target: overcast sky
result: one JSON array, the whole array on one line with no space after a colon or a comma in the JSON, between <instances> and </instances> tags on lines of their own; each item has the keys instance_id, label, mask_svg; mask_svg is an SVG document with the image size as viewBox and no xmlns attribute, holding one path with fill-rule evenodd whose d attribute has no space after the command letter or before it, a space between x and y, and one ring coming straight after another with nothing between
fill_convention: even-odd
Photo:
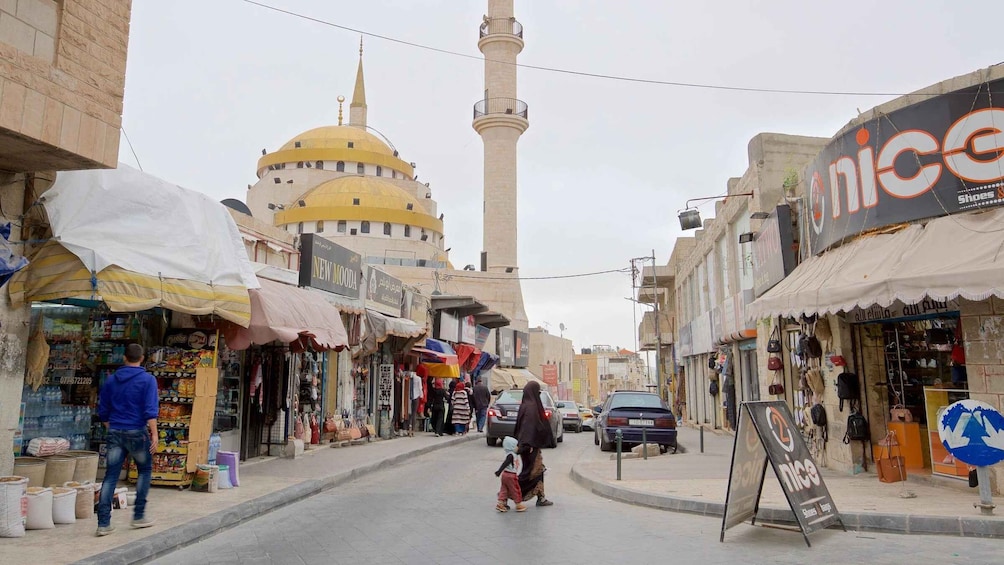
<instances>
[{"instance_id":1,"label":"overcast sky","mask_svg":"<svg viewBox=\"0 0 1004 565\"><path fill-rule=\"evenodd\" d=\"M676 214L687 198L722 194L728 178L741 176L746 168L749 138L763 131L830 137L857 113L887 100L891 96L821 96L733 92L631 83L520 69L518 95L529 104L530 127L519 144L519 261L523 277L575 274L627 267L629 259L655 251L658 263L665 264L679 231ZM604 74L693 83L764 88L905 93L1004 60L1000 39L1004 2L913 0L807 2L803 0L687 2L660 0L516 0L516 16L526 29L520 63ZM337 95L351 96L358 54L359 34L264 9L241 0L133 0L123 123L145 172L215 197L244 199L262 149L272 151L305 129L337 123ZM367 37L364 56L369 124L388 137L405 160L417 162L419 180L429 183L444 215L453 265L479 264L483 178L481 140L471 127L472 107L483 91L483 62ZM316 1L261 0L269 5L372 33L478 57L478 25L487 9L487 0L416 0ZM553 334L562 322L577 348L598 344L635 348L630 276L613 274L575 279L523 282L530 326L549 323ZM119 160L135 167L136 161L123 138Z\"/></svg>"}]
</instances>

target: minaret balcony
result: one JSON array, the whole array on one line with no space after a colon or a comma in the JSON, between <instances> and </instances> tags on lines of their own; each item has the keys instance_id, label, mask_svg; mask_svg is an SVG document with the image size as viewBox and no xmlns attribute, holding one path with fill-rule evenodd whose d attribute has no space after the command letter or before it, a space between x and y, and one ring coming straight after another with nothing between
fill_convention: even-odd
<instances>
[{"instance_id":1,"label":"minaret balcony","mask_svg":"<svg viewBox=\"0 0 1004 565\"><path fill-rule=\"evenodd\" d=\"M521 24L513 18L486 18L480 27L480 38L484 38L493 35L512 35L522 39L523 37L523 28Z\"/></svg>"},{"instance_id":2,"label":"minaret balcony","mask_svg":"<svg viewBox=\"0 0 1004 565\"><path fill-rule=\"evenodd\" d=\"M480 35L478 45L483 53L488 44L510 44L515 47L515 52L518 53L524 48L523 32L523 28L521 24L513 18L486 18L480 26Z\"/></svg>"},{"instance_id":3,"label":"minaret balcony","mask_svg":"<svg viewBox=\"0 0 1004 565\"><path fill-rule=\"evenodd\" d=\"M514 98L489 98L476 102L473 109L474 128L479 131L483 127L493 124L510 126L525 131L528 127L528 107L525 101Z\"/></svg>"}]
</instances>

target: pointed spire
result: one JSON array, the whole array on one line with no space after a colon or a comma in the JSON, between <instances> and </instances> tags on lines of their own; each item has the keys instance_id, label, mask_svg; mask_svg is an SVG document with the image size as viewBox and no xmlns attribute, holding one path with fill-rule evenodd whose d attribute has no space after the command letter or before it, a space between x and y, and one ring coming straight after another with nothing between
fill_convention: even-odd
<instances>
[{"instance_id":1,"label":"pointed spire","mask_svg":"<svg viewBox=\"0 0 1004 565\"><path fill-rule=\"evenodd\" d=\"M349 124L366 129L366 118L367 108L365 94L364 80L362 59L363 51L363 41L361 36L359 50L360 56L352 99L350 105L350 117Z\"/></svg>"}]
</instances>

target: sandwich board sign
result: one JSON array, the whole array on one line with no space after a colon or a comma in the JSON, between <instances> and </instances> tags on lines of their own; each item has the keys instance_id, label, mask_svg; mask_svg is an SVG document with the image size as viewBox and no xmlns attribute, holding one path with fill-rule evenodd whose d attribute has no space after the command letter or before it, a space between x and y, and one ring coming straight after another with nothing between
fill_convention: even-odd
<instances>
[{"instance_id":1,"label":"sandwich board sign","mask_svg":"<svg viewBox=\"0 0 1004 565\"><path fill-rule=\"evenodd\" d=\"M720 542L724 542L725 530L748 520L755 525L768 462L773 469L807 544L811 546L807 534L827 527L837 522L846 530L833 501L786 404L782 401L742 402L739 408L738 428L736 433L721 532Z\"/></svg>"}]
</instances>

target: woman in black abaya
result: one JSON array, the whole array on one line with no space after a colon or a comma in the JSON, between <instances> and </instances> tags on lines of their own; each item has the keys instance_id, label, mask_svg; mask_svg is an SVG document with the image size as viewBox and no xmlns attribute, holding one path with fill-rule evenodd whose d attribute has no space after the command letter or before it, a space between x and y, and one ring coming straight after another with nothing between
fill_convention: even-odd
<instances>
[{"instance_id":1,"label":"woman in black abaya","mask_svg":"<svg viewBox=\"0 0 1004 565\"><path fill-rule=\"evenodd\" d=\"M518 451L522 460L522 468L519 479L523 500L536 496L536 506L549 506L554 503L545 497L544 486L544 473L546 469L543 463L541 449L554 445L554 436L540 397L541 392L539 382L531 381L524 386L521 404L518 411L514 434L519 443Z\"/></svg>"}]
</instances>

